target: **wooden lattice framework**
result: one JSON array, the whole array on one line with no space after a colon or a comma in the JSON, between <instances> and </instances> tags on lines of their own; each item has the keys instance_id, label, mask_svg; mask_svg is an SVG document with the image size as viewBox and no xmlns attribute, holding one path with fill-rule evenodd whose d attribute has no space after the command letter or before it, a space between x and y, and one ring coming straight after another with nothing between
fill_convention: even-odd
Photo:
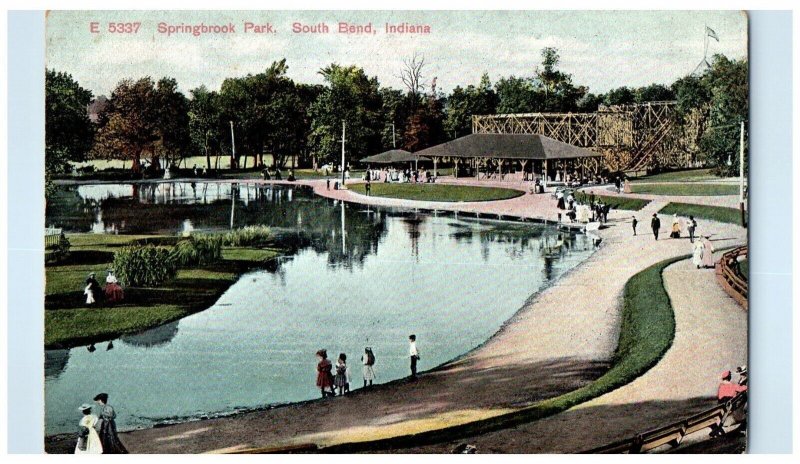
<instances>
[{"instance_id":1,"label":"wooden lattice framework","mask_svg":"<svg viewBox=\"0 0 800 464\"><path fill-rule=\"evenodd\" d=\"M626 105L602 106L595 113L540 113L477 115L472 117L473 133L539 134L580 147L590 148L603 154L606 168L610 170L644 171L659 167L689 167L696 164L698 134L702 125L702 111L696 111L681 120L678 116L675 101Z\"/></svg>"}]
</instances>

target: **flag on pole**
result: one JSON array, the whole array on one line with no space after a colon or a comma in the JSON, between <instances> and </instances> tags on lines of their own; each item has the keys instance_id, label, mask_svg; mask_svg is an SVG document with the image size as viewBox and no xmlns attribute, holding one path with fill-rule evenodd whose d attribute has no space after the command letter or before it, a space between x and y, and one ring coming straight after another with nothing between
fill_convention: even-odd
<instances>
[{"instance_id":1,"label":"flag on pole","mask_svg":"<svg viewBox=\"0 0 800 464\"><path fill-rule=\"evenodd\" d=\"M706 28L706 35L714 39L718 42L719 42L719 39L715 31L709 27L707 25Z\"/></svg>"}]
</instances>

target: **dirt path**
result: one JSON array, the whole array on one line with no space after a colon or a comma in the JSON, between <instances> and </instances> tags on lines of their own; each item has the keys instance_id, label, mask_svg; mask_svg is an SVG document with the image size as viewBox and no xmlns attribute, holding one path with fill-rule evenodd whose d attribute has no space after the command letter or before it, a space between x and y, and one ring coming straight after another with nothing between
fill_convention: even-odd
<instances>
[{"instance_id":1,"label":"dirt path","mask_svg":"<svg viewBox=\"0 0 800 464\"><path fill-rule=\"evenodd\" d=\"M131 453L186 453L235 451L249 448L313 442L322 445L387 437L463 423L504 413L577 388L599 377L604 371L616 345L622 288L633 274L664 259L691 252L688 239L654 241L648 230L648 218L667 202L654 201L636 214L641 222L640 235L633 238L629 221L632 212L612 210L610 227L598 232L604 243L593 256L537 296L532 302L522 309L489 341L460 360L421 377L417 382L397 382L347 397L307 403L243 414L238 416L187 423L121 434ZM440 204L369 198L346 191L324 191L324 182L310 182L320 194L344 200L410 207L439 208L555 219L555 201L548 195L526 195L508 200L478 203ZM739 227L711 222L701 223L699 233L711 234L717 248L745 242L745 231ZM500 435L519 438L520 443L506 441L497 451L525 451L520 442L533 443L530 436L541 436L535 429L537 423L525 425L534 428L532 432L504 432ZM622 411L622 418L645 407L633 395L627 403L611 403L595 406ZM581 425L572 424L573 410L542 423L579 430ZM559 450L560 432L549 428L550 435L535 442L544 449ZM592 424L591 429L598 441L605 441L605 428ZM662 219L662 238L667 236L668 221ZM631 395L649 393L632 386ZM421 369L434 367L425 365L423 357ZM420 348L424 350L424 340L419 340ZM662 410L659 402L654 409Z\"/></svg>"},{"instance_id":2,"label":"dirt path","mask_svg":"<svg viewBox=\"0 0 800 464\"><path fill-rule=\"evenodd\" d=\"M644 375L627 385L555 416L512 429L463 440L478 447L479 452L575 453L630 437L640 432L675 422L717 404L713 397L719 380L717 374L747 362L747 313L716 284L714 270L697 270L688 259L669 266L663 274L665 285L673 306L676 322L676 335L672 346L660 362ZM397 451L404 452L448 452L459 442L451 442L432 446Z\"/></svg>"}]
</instances>

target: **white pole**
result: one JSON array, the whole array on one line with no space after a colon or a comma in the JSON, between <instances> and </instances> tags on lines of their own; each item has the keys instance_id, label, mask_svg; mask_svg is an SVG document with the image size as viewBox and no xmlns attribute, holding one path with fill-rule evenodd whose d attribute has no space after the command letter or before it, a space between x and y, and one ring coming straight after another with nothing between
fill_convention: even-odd
<instances>
[{"instance_id":1,"label":"white pole","mask_svg":"<svg viewBox=\"0 0 800 464\"><path fill-rule=\"evenodd\" d=\"M393 144L393 148L396 148L395 128L395 123L393 122L392 121L392 126Z\"/></svg>"},{"instance_id":2,"label":"white pole","mask_svg":"<svg viewBox=\"0 0 800 464\"><path fill-rule=\"evenodd\" d=\"M341 144L342 142L341 161L342 188L345 186L345 146L346 122L342 120L342 137Z\"/></svg>"},{"instance_id":3,"label":"white pole","mask_svg":"<svg viewBox=\"0 0 800 464\"><path fill-rule=\"evenodd\" d=\"M740 130L740 151L739 156L740 160L739 164L740 186L740 208L742 225L745 226L746 222L745 219L744 200L745 202L744 187L744 138L745 124L742 120Z\"/></svg>"},{"instance_id":4,"label":"white pole","mask_svg":"<svg viewBox=\"0 0 800 464\"><path fill-rule=\"evenodd\" d=\"M233 122L231 119L230 124L231 132L232 150L231 169L232 167L233 169L236 158L235 153L235 148L234 131Z\"/></svg>"}]
</instances>

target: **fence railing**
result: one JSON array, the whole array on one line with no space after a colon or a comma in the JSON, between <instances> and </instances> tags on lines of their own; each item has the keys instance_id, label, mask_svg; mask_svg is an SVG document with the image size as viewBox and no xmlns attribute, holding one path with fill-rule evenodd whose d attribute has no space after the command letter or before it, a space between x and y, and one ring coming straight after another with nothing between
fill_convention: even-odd
<instances>
[{"instance_id":1,"label":"fence railing","mask_svg":"<svg viewBox=\"0 0 800 464\"><path fill-rule=\"evenodd\" d=\"M615 454L626 453L633 454L646 452L667 444L672 447L677 447L686 436L711 427L722 425L729 415L745 405L747 401L747 396L746 392L738 395L725 403L719 405L680 421L641 433L629 438L583 452L587 454Z\"/></svg>"},{"instance_id":2,"label":"fence railing","mask_svg":"<svg viewBox=\"0 0 800 464\"><path fill-rule=\"evenodd\" d=\"M746 276L741 275L738 264L738 257L748 255L748 246L742 246L729 251L722 255L720 261L716 264L715 268L718 281L725 291L741 305L746 309L748 308L748 281Z\"/></svg>"},{"instance_id":3,"label":"fence railing","mask_svg":"<svg viewBox=\"0 0 800 464\"><path fill-rule=\"evenodd\" d=\"M45 249L53 247L59 244L60 239L62 234L62 228L55 228L49 227L45 229L44 239L45 237Z\"/></svg>"}]
</instances>

